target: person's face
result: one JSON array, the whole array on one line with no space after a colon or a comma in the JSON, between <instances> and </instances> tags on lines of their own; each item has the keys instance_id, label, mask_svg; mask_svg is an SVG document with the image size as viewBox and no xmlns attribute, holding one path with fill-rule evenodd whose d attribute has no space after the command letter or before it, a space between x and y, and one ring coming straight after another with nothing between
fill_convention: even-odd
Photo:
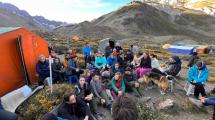
<instances>
[{"instance_id":1,"label":"person's face","mask_svg":"<svg viewBox=\"0 0 215 120\"><path fill-rule=\"evenodd\" d=\"M45 57L43 56L40 57L40 62L45 62Z\"/></svg>"},{"instance_id":2,"label":"person's face","mask_svg":"<svg viewBox=\"0 0 215 120\"><path fill-rule=\"evenodd\" d=\"M101 57L103 55L99 53L98 56L99 57Z\"/></svg>"},{"instance_id":3,"label":"person's face","mask_svg":"<svg viewBox=\"0 0 215 120\"><path fill-rule=\"evenodd\" d=\"M75 95L71 95L73 96L70 96L69 101L70 104L72 104L76 103L76 99Z\"/></svg>"},{"instance_id":4,"label":"person's face","mask_svg":"<svg viewBox=\"0 0 215 120\"><path fill-rule=\"evenodd\" d=\"M83 86L85 82L85 79L84 78L80 78L79 83L82 87Z\"/></svg>"},{"instance_id":5,"label":"person's face","mask_svg":"<svg viewBox=\"0 0 215 120\"><path fill-rule=\"evenodd\" d=\"M72 59L75 61L77 61L77 57L76 57Z\"/></svg>"},{"instance_id":6,"label":"person's face","mask_svg":"<svg viewBox=\"0 0 215 120\"><path fill-rule=\"evenodd\" d=\"M99 81L99 76L97 75L95 75L94 78L95 81Z\"/></svg>"},{"instance_id":7,"label":"person's face","mask_svg":"<svg viewBox=\"0 0 215 120\"><path fill-rule=\"evenodd\" d=\"M145 52L144 55L145 60L148 56Z\"/></svg>"},{"instance_id":8,"label":"person's face","mask_svg":"<svg viewBox=\"0 0 215 120\"><path fill-rule=\"evenodd\" d=\"M91 72L89 70L87 73L87 76L90 76L91 74Z\"/></svg>"},{"instance_id":9,"label":"person's face","mask_svg":"<svg viewBox=\"0 0 215 120\"><path fill-rule=\"evenodd\" d=\"M175 60L171 58L170 57L169 62L174 63L175 61Z\"/></svg>"},{"instance_id":10,"label":"person's face","mask_svg":"<svg viewBox=\"0 0 215 120\"><path fill-rule=\"evenodd\" d=\"M59 59L55 59L55 63L59 63Z\"/></svg>"},{"instance_id":11,"label":"person's face","mask_svg":"<svg viewBox=\"0 0 215 120\"><path fill-rule=\"evenodd\" d=\"M114 77L114 79L118 81L120 77L117 73Z\"/></svg>"},{"instance_id":12,"label":"person's face","mask_svg":"<svg viewBox=\"0 0 215 120\"><path fill-rule=\"evenodd\" d=\"M115 68L118 69L119 68L119 64L115 64Z\"/></svg>"}]
</instances>

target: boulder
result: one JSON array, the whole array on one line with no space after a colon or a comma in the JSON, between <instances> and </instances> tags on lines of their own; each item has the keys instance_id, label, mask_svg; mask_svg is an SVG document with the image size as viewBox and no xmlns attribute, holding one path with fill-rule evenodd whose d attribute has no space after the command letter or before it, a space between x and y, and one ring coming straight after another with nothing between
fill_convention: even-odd
<instances>
[{"instance_id":1,"label":"boulder","mask_svg":"<svg viewBox=\"0 0 215 120\"><path fill-rule=\"evenodd\" d=\"M174 101L171 99L166 99L166 100L159 103L158 108L160 110L171 108L174 106Z\"/></svg>"}]
</instances>

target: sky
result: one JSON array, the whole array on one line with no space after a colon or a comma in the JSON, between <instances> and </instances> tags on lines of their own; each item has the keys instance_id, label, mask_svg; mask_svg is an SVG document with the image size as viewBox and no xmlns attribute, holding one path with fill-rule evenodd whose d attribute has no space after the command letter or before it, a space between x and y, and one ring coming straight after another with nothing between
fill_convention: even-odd
<instances>
[{"instance_id":1,"label":"sky","mask_svg":"<svg viewBox=\"0 0 215 120\"><path fill-rule=\"evenodd\" d=\"M73 23L77 23L82 22L87 20L90 21L110 12L117 9L122 6L134 0L0 0L0 2L9 3L10 3L16 6L20 9L22 10L26 10L29 14L34 16L37 15L43 16L48 19L52 20L56 20L64 22Z\"/></svg>"}]
</instances>

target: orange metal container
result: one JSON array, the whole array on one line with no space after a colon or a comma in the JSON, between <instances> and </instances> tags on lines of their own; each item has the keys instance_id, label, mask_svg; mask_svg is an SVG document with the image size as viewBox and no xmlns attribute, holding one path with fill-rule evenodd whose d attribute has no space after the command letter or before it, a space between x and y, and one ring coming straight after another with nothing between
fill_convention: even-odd
<instances>
[{"instance_id":1,"label":"orange metal container","mask_svg":"<svg viewBox=\"0 0 215 120\"><path fill-rule=\"evenodd\" d=\"M17 29L0 34L0 96L2 96L22 86L26 83L25 78L24 71L22 63L23 62L25 63L26 71L31 84L36 83L38 79L36 75L36 64L38 60L39 54L44 54L47 58L48 56L48 45L46 41L32 32L24 28L17 28ZM21 37L21 46L18 45L18 39L20 35ZM22 50L23 56L20 54L20 50Z\"/></svg>"}]
</instances>

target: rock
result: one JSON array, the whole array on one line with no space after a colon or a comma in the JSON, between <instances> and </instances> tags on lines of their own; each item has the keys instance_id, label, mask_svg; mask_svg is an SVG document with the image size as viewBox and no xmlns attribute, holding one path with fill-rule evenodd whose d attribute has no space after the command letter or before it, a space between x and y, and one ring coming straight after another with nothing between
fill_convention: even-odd
<instances>
[{"instance_id":1,"label":"rock","mask_svg":"<svg viewBox=\"0 0 215 120\"><path fill-rule=\"evenodd\" d=\"M170 99L166 99L165 101L159 103L158 108L160 110L167 109L173 107L174 103L174 101Z\"/></svg>"},{"instance_id":2,"label":"rock","mask_svg":"<svg viewBox=\"0 0 215 120\"><path fill-rule=\"evenodd\" d=\"M193 104L197 106L198 108L202 108L203 105L202 104L200 101L200 100L195 99L191 97L189 97L189 101Z\"/></svg>"}]
</instances>

